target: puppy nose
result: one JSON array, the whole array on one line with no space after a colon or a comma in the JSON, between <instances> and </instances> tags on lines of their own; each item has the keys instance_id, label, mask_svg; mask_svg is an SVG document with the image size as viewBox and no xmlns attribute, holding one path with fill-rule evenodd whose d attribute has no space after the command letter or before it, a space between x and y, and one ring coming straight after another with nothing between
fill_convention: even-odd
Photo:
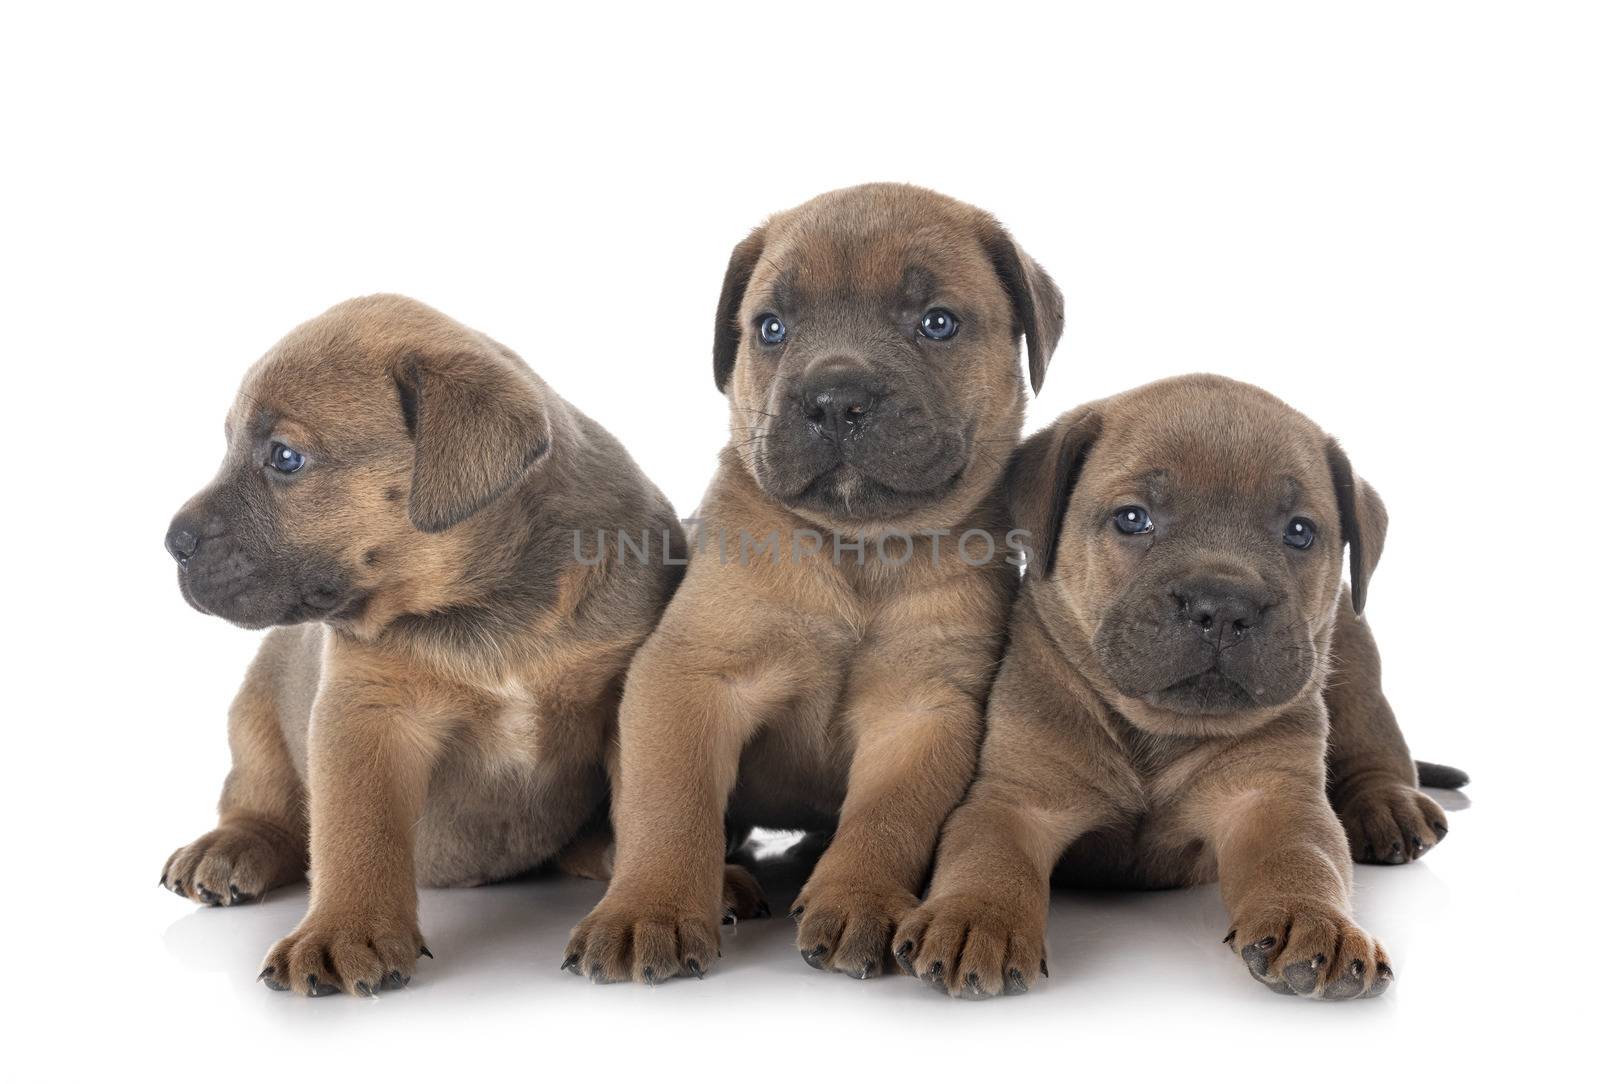
<instances>
[{"instance_id":1,"label":"puppy nose","mask_svg":"<svg viewBox=\"0 0 1600 1084\"><path fill-rule=\"evenodd\" d=\"M1214 579L1201 579L1179 584L1172 593L1179 606L1181 618L1187 622L1201 635L1222 645L1240 639L1259 624L1270 604L1262 592L1241 581Z\"/></svg>"},{"instance_id":2,"label":"puppy nose","mask_svg":"<svg viewBox=\"0 0 1600 1084\"><path fill-rule=\"evenodd\" d=\"M170 555L181 563L187 562L196 552L199 542L198 536L186 526L174 524L166 535L165 546Z\"/></svg>"},{"instance_id":3,"label":"puppy nose","mask_svg":"<svg viewBox=\"0 0 1600 1084\"><path fill-rule=\"evenodd\" d=\"M801 390L801 405L806 419L836 437L856 430L871 414L879 400L877 389L867 373L857 365L826 365L807 377Z\"/></svg>"}]
</instances>

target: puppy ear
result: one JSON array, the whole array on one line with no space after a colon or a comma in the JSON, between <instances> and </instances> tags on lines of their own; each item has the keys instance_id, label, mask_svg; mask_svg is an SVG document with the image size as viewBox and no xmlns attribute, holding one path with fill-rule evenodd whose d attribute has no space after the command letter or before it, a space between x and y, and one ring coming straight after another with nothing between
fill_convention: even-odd
<instances>
[{"instance_id":1,"label":"puppy ear","mask_svg":"<svg viewBox=\"0 0 1600 1084\"><path fill-rule=\"evenodd\" d=\"M1082 406L1062 416L1053 425L1030 436L1012 456L1005 484L1013 528L1028 532L1027 577L1045 579L1054 568L1058 540L1070 498L1088 454L1101 431L1102 417L1091 409Z\"/></svg>"},{"instance_id":2,"label":"puppy ear","mask_svg":"<svg viewBox=\"0 0 1600 1084\"><path fill-rule=\"evenodd\" d=\"M461 522L510 489L550 449L550 426L543 392L530 373L514 361L487 351L467 351L439 357L406 356L395 376L406 421L415 443L414 470L408 508L413 525L426 533L440 532Z\"/></svg>"},{"instance_id":3,"label":"puppy ear","mask_svg":"<svg viewBox=\"0 0 1600 1084\"><path fill-rule=\"evenodd\" d=\"M734 367L743 329L740 324L739 315L747 285L765 246L766 230L764 226L755 229L733 249L726 269L718 304L713 345L714 377L718 392L725 392Z\"/></svg>"},{"instance_id":4,"label":"puppy ear","mask_svg":"<svg viewBox=\"0 0 1600 1084\"><path fill-rule=\"evenodd\" d=\"M1346 455L1336 442L1330 438L1327 445L1327 455L1338 500L1342 540L1349 546L1353 609L1358 615L1363 611L1368 583L1383 548L1388 518L1385 507L1377 492L1355 474Z\"/></svg>"},{"instance_id":5,"label":"puppy ear","mask_svg":"<svg viewBox=\"0 0 1600 1084\"><path fill-rule=\"evenodd\" d=\"M1030 380L1035 395L1041 390L1048 364L1062 334L1064 325L1064 302L1061 292L1049 275L1019 247L1004 228L996 226L986 243L990 257L1011 302L1018 329L1026 340Z\"/></svg>"}]
</instances>

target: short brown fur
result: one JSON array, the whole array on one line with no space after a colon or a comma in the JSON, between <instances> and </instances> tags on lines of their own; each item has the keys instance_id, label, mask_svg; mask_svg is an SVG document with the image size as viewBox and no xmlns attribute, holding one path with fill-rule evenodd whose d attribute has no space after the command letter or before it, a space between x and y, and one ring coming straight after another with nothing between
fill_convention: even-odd
<instances>
[{"instance_id":1,"label":"short brown fur","mask_svg":"<svg viewBox=\"0 0 1600 1084\"><path fill-rule=\"evenodd\" d=\"M198 608L250 627L272 626L229 714L233 767L223 788L218 826L169 858L162 883L198 903L244 903L311 870L311 908L297 928L269 952L261 977L271 986L308 994L371 991L408 982L422 946L415 885L473 885L513 875L548 860L604 816L607 768L624 671L673 591L681 569L660 559L665 546L682 555L682 532L667 502L608 433L559 398L508 349L415 301L383 294L345 302L294 330L251 369L228 419L229 450L217 479L184 507L169 534L184 595ZM649 537L655 559L647 562L592 561L599 530ZM603 837L592 836L573 845L573 868L600 877L608 871ZM279 477L265 464L277 445L305 455L303 468Z\"/></svg>"},{"instance_id":2,"label":"short brown fur","mask_svg":"<svg viewBox=\"0 0 1600 1084\"><path fill-rule=\"evenodd\" d=\"M970 528L1003 540L1006 518L997 483L1018 436L1027 392L1017 360L1025 338L1035 387L1061 331L1061 296L990 215L931 192L902 185L872 185L830 193L770 220L733 251L717 316L713 376L730 399L730 440L703 504L688 577L629 673L622 708L617 871L605 899L574 932L566 965L596 980L656 981L705 971L718 954L718 875L725 847L753 826L829 831L833 838L795 904L798 947L810 965L866 977L884 970L894 926L917 902L939 826L966 788L978 753L983 699L997 661L1017 571L999 556L982 564L954 559L956 541ZM723 560L720 548L775 535L784 559ZM940 305L960 316L960 331L944 343L919 335L920 320ZM862 561L824 541L824 553L793 556L795 545L818 530L867 546ZM945 531L942 561L930 536L892 543L887 560L874 543L896 531ZM763 314L781 318L788 337L766 345L759 334Z\"/></svg>"},{"instance_id":3,"label":"short brown fur","mask_svg":"<svg viewBox=\"0 0 1600 1084\"><path fill-rule=\"evenodd\" d=\"M987 734L976 781L944 830L927 902L899 926L895 952L903 968L951 994L975 997L1026 991L1045 968L1045 927L1051 879L1105 887L1159 888L1219 880L1231 920L1226 939L1257 979L1280 992L1334 999L1377 995L1393 978L1388 957L1353 919L1350 847L1336 809L1359 847L1382 846L1384 861L1416 857L1444 836L1445 814L1416 788L1416 771L1378 685L1377 648L1341 580L1341 552L1350 548L1357 606L1382 547L1386 518L1382 504L1320 428L1258 388L1198 375L1161 382L1079 408L1026 441L1007 482L1014 514L1040 540L1015 607L1008 650L989 700ZM1149 508L1153 526L1146 534L1124 534L1110 521L1129 508ZM1287 546L1292 515L1320 525L1309 548Z\"/></svg>"}]
</instances>

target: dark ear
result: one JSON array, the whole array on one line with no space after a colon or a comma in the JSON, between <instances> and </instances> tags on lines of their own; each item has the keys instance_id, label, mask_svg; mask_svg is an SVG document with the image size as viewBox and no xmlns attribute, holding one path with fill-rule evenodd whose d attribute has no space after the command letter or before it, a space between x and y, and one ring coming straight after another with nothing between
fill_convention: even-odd
<instances>
[{"instance_id":1,"label":"dark ear","mask_svg":"<svg viewBox=\"0 0 1600 1084\"><path fill-rule=\"evenodd\" d=\"M767 228L758 227L734 248L726 269L718 304L713 345L714 375L718 392L724 392L733 371L743 329L740 324L739 313L749 280L764 248Z\"/></svg>"},{"instance_id":2,"label":"dark ear","mask_svg":"<svg viewBox=\"0 0 1600 1084\"><path fill-rule=\"evenodd\" d=\"M550 430L543 392L530 373L513 360L489 352L468 351L439 357L407 356L395 376L406 421L415 441L415 461L408 511L414 526L425 532L440 532L471 516L517 483L533 463L549 452Z\"/></svg>"},{"instance_id":3,"label":"dark ear","mask_svg":"<svg viewBox=\"0 0 1600 1084\"><path fill-rule=\"evenodd\" d=\"M1030 379L1035 395L1040 391L1048 364L1061 336L1064 325L1064 301L1059 289L1049 275L1022 250L1005 230L997 226L987 242L989 254L1013 307L1017 329L1026 339Z\"/></svg>"},{"instance_id":4,"label":"dark ear","mask_svg":"<svg viewBox=\"0 0 1600 1084\"><path fill-rule=\"evenodd\" d=\"M1006 477L1006 491L1013 528L1027 531L1027 576L1043 579L1054 569L1057 542L1070 498L1088 454L1101 429L1101 415L1088 408L1080 407L1062 416L1053 425L1028 437L1013 456Z\"/></svg>"},{"instance_id":5,"label":"dark ear","mask_svg":"<svg viewBox=\"0 0 1600 1084\"><path fill-rule=\"evenodd\" d=\"M1349 547L1353 610L1358 614L1363 611L1368 583L1381 554L1385 538L1388 517L1383 502L1377 493L1353 472L1349 460L1336 442L1330 438L1327 445L1327 453L1338 501L1342 539Z\"/></svg>"}]
</instances>

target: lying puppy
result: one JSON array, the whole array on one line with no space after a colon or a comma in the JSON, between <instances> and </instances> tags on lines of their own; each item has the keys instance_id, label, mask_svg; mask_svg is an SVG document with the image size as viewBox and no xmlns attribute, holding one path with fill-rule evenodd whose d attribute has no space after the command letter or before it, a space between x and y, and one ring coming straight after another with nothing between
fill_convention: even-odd
<instances>
[{"instance_id":1,"label":"lying puppy","mask_svg":"<svg viewBox=\"0 0 1600 1084\"><path fill-rule=\"evenodd\" d=\"M1347 802L1355 833L1423 850L1446 830L1443 812L1415 788L1415 770L1376 683L1378 657L1359 613L1384 540L1386 513L1376 493L1355 475L1339 446L1311 422L1257 388L1209 375L1163 381L1077 409L1023 444L1008 481L1015 516L1037 541L1012 621L1008 650L989 701L988 730L976 783L945 829L927 901L896 932L901 967L957 995L1023 992L1043 970L1050 873L1077 885L1161 888L1219 880L1232 921L1226 938L1257 979L1280 992L1334 999L1377 996L1391 983L1392 969L1383 949L1352 918L1350 849L1324 785ZM1354 690L1342 693L1343 761L1327 772L1329 674L1348 652L1355 660ZM1351 588L1341 591L1342 554L1350 549Z\"/></svg>"},{"instance_id":2,"label":"lying puppy","mask_svg":"<svg viewBox=\"0 0 1600 1084\"><path fill-rule=\"evenodd\" d=\"M808 964L865 978L885 968L896 922L916 905L940 825L962 795L976 763L983 701L997 661L1018 570L1005 560L1005 513L998 483L1019 435L1026 395L1018 346L1026 338L1032 384L1037 390L1063 325L1060 292L990 215L945 197L905 185L872 185L833 192L771 219L734 249L723 284L714 340L714 379L731 401L731 438L704 501L686 580L629 673L621 714L621 785L614 812L618 838L615 876L603 901L573 932L565 967L600 981L701 975L718 953L719 871L726 845L755 825L834 833L796 905L799 946Z\"/></svg>"},{"instance_id":3,"label":"lying puppy","mask_svg":"<svg viewBox=\"0 0 1600 1084\"><path fill-rule=\"evenodd\" d=\"M605 766L624 671L673 591L681 568L661 560L665 546L682 555L682 533L669 505L608 433L560 399L510 350L416 302L393 295L344 302L293 331L250 370L226 422L227 452L218 477L179 511L166 538L184 597L197 609L251 629L272 626L229 714L233 766L221 794L219 826L170 857L161 881L178 894L206 904L240 904L303 875L310 859L310 913L268 955L261 976L270 987L316 995L342 990L360 994L407 982L422 945L415 885L469 885L514 875L550 858L605 808ZM597 545L600 530L646 539L655 559L618 563Z\"/></svg>"}]
</instances>

